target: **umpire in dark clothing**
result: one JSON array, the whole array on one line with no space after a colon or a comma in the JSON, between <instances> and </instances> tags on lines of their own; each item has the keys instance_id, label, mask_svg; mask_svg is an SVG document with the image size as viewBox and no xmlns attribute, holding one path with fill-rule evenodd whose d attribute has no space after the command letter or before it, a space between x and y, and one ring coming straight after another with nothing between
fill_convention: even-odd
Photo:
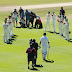
<instances>
[{"instance_id":1,"label":"umpire in dark clothing","mask_svg":"<svg viewBox=\"0 0 72 72\"><path fill-rule=\"evenodd\" d=\"M32 66L34 69L34 58L36 54L36 52L35 48L34 48L32 43L31 42L30 46L26 51L27 54L28 52L28 70L29 68L29 64L31 60L32 62Z\"/></svg>"},{"instance_id":2,"label":"umpire in dark clothing","mask_svg":"<svg viewBox=\"0 0 72 72\"><path fill-rule=\"evenodd\" d=\"M65 13L65 9L64 11L63 7L61 7L60 14L61 16L62 14L64 18Z\"/></svg>"},{"instance_id":3,"label":"umpire in dark clothing","mask_svg":"<svg viewBox=\"0 0 72 72\"><path fill-rule=\"evenodd\" d=\"M33 47L35 48L36 52L36 58L34 60L34 64L36 65L37 56L38 44L35 40L34 38L32 42L33 42Z\"/></svg>"},{"instance_id":4,"label":"umpire in dark clothing","mask_svg":"<svg viewBox=\"0 0 72 72\"><path fill-rule=\"evenodd\" d=\"M35 18L36 17L35 12L34 14L31 10L30 14L30 18L29 21L32 25L33 28L34 17Z\"/></svg>"}]
</instances>

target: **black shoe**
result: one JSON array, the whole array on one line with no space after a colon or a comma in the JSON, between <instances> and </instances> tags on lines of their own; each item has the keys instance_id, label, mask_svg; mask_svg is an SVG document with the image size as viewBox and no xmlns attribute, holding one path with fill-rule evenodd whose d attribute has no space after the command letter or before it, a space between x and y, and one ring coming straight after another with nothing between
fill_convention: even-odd
<instances>
[{"instance_id":1,"label":"black shoe","mask_svg":"<svg viewBox=\"0 0 72 72\"><path fill-rule=\"evenodd\" d=\"M29 65L28 68L29 70Z\"/></svg>"},{"instance_id":2,"label":"black shoe","mask_svg":"<svg viewBox=\"0 0 72 72\"><path fill-rule=\"evenodd\" d=\"M63 35L64 34L60 35L63 36Z\"/></svg>"},{"instance_id":3,"label":"black shoe","mask_svg":"<svg viewBox=\"0 0 72 72\"><path fill-rule=\"evenodd\" d=\"M6 43L9 44L13 44L10 42Z\"/></svg>"},{"instance_id":4,"label":"black shoe","mask_svg":"<svg viewBox=\"0 0 72 72\"><path fill-rule=\"evenodd\" d=\"M42 59L45 61L47 59Z\"/></svg>"}]
</instances>

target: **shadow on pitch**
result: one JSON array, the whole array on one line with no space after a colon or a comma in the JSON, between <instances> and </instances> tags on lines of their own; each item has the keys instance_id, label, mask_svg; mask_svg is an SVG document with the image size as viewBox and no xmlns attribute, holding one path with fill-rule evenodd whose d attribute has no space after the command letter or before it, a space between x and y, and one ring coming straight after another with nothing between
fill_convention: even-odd
<instances>
[{"instance_id":1,"label":"shadow on pitch","mask_svg":"<svg viewBox=\"0 0 72 72\"><path fill-rule=\"evenodd\" d=\"M56 34L59 34L59 32L56 32Z\"/></svg>"},{"instance_id":2,"label":"shadow on pitch","mask_svg":"<svg viewBox=\"0 0 72 72\"><path fill-rule=\"evenodd\" d=\"M52 60L45 60L45 61L50 63L54 63L54 61Z\"/></svg>"},{"instance_id":3,"label":"shadow on pitch","mask_svg":"<svg viewBox=\"0 0 72 72\"><path fill-rule=\"evenodd\" d=\"M48 32L52 33L56 33L57 32L47 31Z\"/></svg>"},{"instance_id":4,"label":"shadow on pitch","mask_svg":"<svg viewBox=\"0 0 72 72\"><path fill-rule=\"evenodd\" d=\"M71 39L67 42L71 42L72 44L72 39ZM68 40L66 39L65 39L66 41Z\"/></svg>"},{"instance_id":5,"label":"shadow on pitch","mask_svg":"<svg viewBox=\"0 0 72 72\"><path fill-rule=\"evenodd\" d=\"M72 44L72 39L69 39L71 40L67 42L71 42Z\"/></svg>"},{"instance_id":6,"label":"shadow on pitch","mask_svg":"<svg viewBox=\"0 0 72 72\"><path fill-rule=\"evenodd\" d=\"M43 65L35 65L35 67L43 67Z\"/></svg>"},{"instance_id":7,"label":"shadow on pitch","mask_svg":"<svg viewBox=\"0 0 72 72\"><path fill-rule=\"evenodd\" d=\"M19 35L13 35L11 39L11 42L15 41L18 36Z\"/></svg>"}]
</instances>

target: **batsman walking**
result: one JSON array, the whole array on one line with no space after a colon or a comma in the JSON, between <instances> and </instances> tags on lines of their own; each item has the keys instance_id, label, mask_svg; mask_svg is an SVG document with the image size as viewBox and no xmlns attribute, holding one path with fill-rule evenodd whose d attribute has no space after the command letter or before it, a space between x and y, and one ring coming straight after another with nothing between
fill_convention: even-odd
<instances>
[{"instance_id":1,"label":"batsman walking","mask_svg":"<svg viewBox=\"0 0 72 72\"><path fill-rule=\"evenodd\" d=\"M43 60L46 60L47 50L48 46L50 48L50 45L48 37L46 37L46 33L43 33L44 37L43 35L40 40L40 46L42 42L42 54ZM48 42L48 45L47 44Z\"/></svg>"}]
</instances>

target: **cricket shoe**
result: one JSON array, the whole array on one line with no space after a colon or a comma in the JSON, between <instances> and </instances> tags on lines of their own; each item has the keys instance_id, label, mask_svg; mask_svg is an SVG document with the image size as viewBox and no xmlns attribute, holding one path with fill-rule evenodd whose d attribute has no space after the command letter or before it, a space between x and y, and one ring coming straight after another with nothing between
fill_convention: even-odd
<instances>
[{"instance_id":1,"label":"cricket shoe","mask_svg":"<svg viewBox=\"0 0 72 72\"><path fill-rule=\"evenodd\" d=\"M71 40L66 40L69 41Z\"/></svg>"},{"instance_id":2,"label":"cricket shoe","mask_svg":"<svg viewBox=\"0 0 72 72\"><path fill-rule=\"evenodd\" d=\"M46 61L46 59L42 59L45 61Z\"/></svg>"}]
</instances>

